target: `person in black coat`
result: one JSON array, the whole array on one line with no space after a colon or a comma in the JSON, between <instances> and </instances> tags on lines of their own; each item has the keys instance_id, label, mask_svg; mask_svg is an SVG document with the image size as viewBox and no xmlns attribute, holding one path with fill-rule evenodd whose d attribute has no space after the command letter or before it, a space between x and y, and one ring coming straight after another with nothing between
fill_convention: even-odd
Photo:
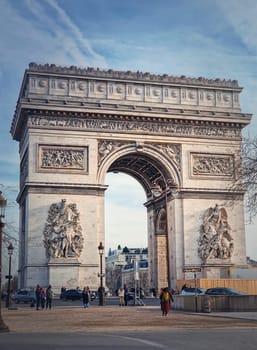
<instances>
[{"instance_id":1,"label":"person in black coat","mask_svg":"<svg viewBox=\"0 0 257 350\"><path fill-rule=\"evenodd\" d=\"M90 296L90 292L89 287L84 287L83 291L82 292L82 299L84 308L88 308L89 306Z\"/></svg>"}]
</instances>

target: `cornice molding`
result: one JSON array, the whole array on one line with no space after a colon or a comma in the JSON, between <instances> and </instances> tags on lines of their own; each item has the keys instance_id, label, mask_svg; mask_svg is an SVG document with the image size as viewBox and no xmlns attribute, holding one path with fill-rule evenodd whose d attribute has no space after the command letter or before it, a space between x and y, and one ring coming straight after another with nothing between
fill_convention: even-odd
<instances>
[{"instance_id":1,"label":"cornice molding","mask_svg":"<svg viewBox=\"0 0 257 350\"><path fill-rule=\"evenodd\" d=\"M134 80L150 82L169 83L185 85L208 86L228 88L232 88L241 89L238 84L238 80L213 79L209 79L202 77L195 78L183 76L175 76L164 74L153 74L148 72L144 72L136 71L138 72L126 71L118 71L110 69L105 70L97 68L89 67L84 68L73 66L61 66L53 64L38 64L33 62L29 64L29 69L26 71L32 72L53 74L72 75L97 78L119 79L124 80Z\"/></svg>"}]
</instances>

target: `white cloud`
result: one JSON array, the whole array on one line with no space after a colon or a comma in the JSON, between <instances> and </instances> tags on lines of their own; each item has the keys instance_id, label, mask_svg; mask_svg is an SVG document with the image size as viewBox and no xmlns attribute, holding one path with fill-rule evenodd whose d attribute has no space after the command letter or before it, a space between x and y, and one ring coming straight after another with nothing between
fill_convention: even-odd
<instances>
[{"instance_id":1,"label":"white cloud","mask_svg":"<svg viewBox=\"0 0 257 350\"><path fill-rule=\"evenodd\" d=\"M256 55L257 47L257 43L256 39L257 35L257 24L256 20L257 12L257 2L254 0L243 0L245 1L237 0L230 0L222 1L224 0L219 0L218 4L224 12L227 19L231 25L233 29L238 35L244 44L246 48L250 50L254 50Z\"/></svg>"},{"instance_id":2,"label":"white cloud","mask_svg":"<svg viewBox=\"0 0 257 350\"><path fill-rule=\"evenodd\" d=\"M17 144L7 136L24 70L30 61L66 65L110 67L114 69L147 71L155 73L165 73L173 75L199 76L237 79L244 90L241 96L242 111L254 114L253 121L248 129L252 136L257 134L257 108L256 104L257 80L256 68L257 64L257 24L256 20L257 8L256 0L242 0L189 1L166 1L170 4L164 7L165 1L150 1L141 2L136 1L122 2L104 1L100 4L92 0L77 0L71 3L59 0L32 0L20 1L0 0L0 85L1 123L0 136L6 152L1 152L0 163L8 172L1 173L0 180L8 178L11 185L16 181L19 170ZM146 235L145 212L143 205L145 199L143 190L130 182L123 182L116 176L111 202L106 203L112 213L107 218L112 224L112 232L107 233L107 239L118 241L121 236L128 245L133 236L141 239L132 245L145 245ZM248 250L255 246L257 239L251 232L247 237ZM129 192L121 196L121 190L125 187L129 187ZM108 201L108 189L105 196ZM123 220L128 217L128 223ZM130 206L131 212L126 211ZM70 14L68 10L73 6Z\"/></svg>"}]
</instances>

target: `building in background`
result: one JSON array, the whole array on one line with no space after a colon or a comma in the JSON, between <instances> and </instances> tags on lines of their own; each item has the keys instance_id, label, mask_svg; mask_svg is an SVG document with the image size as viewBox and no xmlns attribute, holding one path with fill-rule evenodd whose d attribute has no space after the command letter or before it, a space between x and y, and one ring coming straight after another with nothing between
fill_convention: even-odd
<instances>
[{"instance_id":1,"label":"building in background","mask_svg":"<svg viewBox=\"0 0 257 350\"><path fill-rule=\"evenodd\" d=\"M143 289L147 294L150 290L149 281L148 256L148 248L126 248L120 249L110 250L105 262L106 268L106 285L110 292L113 296L119 288L125 284L126 284L129 290L135 287L135 283L139 287Z\"/></svg>"}]
</instances>

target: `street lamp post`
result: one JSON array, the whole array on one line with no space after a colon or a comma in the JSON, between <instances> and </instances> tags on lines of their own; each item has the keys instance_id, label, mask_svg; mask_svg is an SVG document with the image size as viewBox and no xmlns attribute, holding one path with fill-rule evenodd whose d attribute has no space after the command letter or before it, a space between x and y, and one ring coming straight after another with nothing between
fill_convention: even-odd
<instances>
[{"instance_id":1,"label":"street lamp post","mask_svg":"<svg viewBox=\"0 0 257 350\"><path fill-rule=\"evenodd\" d=\"M103 261L104 247L101 241L98 247L99 254L100 258L100 274L99 272L100 281L99 296L99 306L103 306L104 304L104 294L103 279L104 275L103 270Z\"/></svg>"},{"instance_id":2,"label":"street lamp post","mask_svg":"<svg viewBox=\"0 0 257 350\"><path fill-rule=\"evenodd\" d=\"M171 179L166 180L164 176L163 174L161 178L165 184L165 188L163 190L161 187L158 183L154 183L151 188L151 191L154 197L160 197L164 191L165 196L165 200L166 218L166 234L167 240L166 245L167 265L167 277L168 287L170 290L171 284L170 286L171 276L170 272L169 253L169 238L168 211L168 191L170 191L174 199L175 194L178 192L178 185Z\"/></svg>"},{"instance_id":3,"label":"street lamp post","mask_svg":"<svg viewBox=\"0 0 257 350\"><path fill-rule=\"evenodd\" d=\"M11 281L12 277L11 272L11 259L14 249L12 243L10 243L7 249L8 249L9 261L9 271L8 276L6 276L8 279L8 286L6 302L6 307L9 308L11 304Z\"/></svg>"},{"instance_id":4,"label":"street lamp post","mask_svg":"<svg viewBox=\"0 0 257 350\"><path fill-rule=\"evenodd\" d=\"M5 324L2 318L2 310L1 306L2 296L2 283L1 285L2 277L2 234L4 226L4 222L2 220L4 217L5 212L5 208L7 204L7 200L3 197L1 190L0 193L0 332L9 332L9 329Z\"/></svg>"}]
</instances>

